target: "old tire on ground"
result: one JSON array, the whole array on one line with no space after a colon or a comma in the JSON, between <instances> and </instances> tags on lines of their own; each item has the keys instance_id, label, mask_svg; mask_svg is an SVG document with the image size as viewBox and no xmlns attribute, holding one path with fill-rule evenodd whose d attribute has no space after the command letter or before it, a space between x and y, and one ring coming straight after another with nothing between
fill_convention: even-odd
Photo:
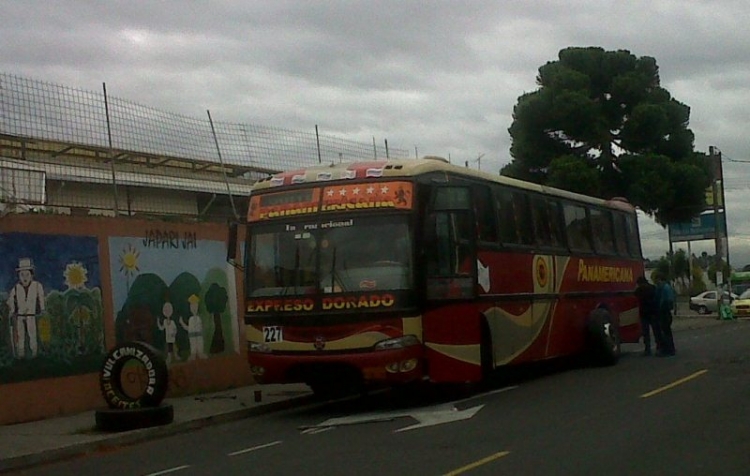
<instances>
[{"instance_id":1,"label":"old tire on ground","mask_svg":"<svg viewBox=\"0 0 750 476\"><path fill-rule=\"evenodd\" d=\"M147 343L137 341L124 343L116 346L108 353L100 371L99 381L102 394L109 408L114 409L134 409L159 406L167 392L169 380L167 364L161 352ZM124 367L131 360L137 361L144 367L145 375L145 387L141 395L133 396L126 393L123 388L121 375Z\"/></svg>"},{"instance_id":2,"label":"old tire on ground","mask_svg":"<svg viewBox=\"0 0 750 476\"><path fill-rule=\"evenodd\" d=\"M162 405L142 408L121 409L103 408L95 411L96 428L102 431L115 432L126 431L143 428L165 425L173 422L174 418L174 410L172 404L160 404Z\"/></svg>"},{"instance_id":3,"label":"old tire on ground","mask_svg":"<svg viewBox=\"0 0 750 476\"><path fill-rule=\"evenodd\" d=\"M621 342L619 332L616 324L607 310L602 308L598 308L591 312L587 325L588 350L593 364L599 366L608 366L616 364L621 354Z\"/></svg>"}]
</instances>

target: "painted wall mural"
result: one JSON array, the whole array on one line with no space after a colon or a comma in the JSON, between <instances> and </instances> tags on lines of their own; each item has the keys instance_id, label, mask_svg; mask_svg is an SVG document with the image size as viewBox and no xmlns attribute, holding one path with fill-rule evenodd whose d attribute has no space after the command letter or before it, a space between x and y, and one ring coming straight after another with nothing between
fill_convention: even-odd
<instances>
[{"instance_id":1,"label":"painted wall mural","mask_svg":"<svg viewBox=\"0 0 750 476\"><path fill-rule=\"evenodd\" d=\"M145 341L164 351L169 365L219 355L239 352L239 333L237 317L237 295L234 283L234 270L226 262L226 244L222 241L198 240L195 233L158 230L147 230L145 237L109 237L110 266L115 316L115 334L118 343L134 340Z\"/></svg>"},{"instance_id":2,"label":"painted wall mural","mask_svg":"<svg viewBox=\"0 0 750 476\"><path fill-rule=\"evenodd\" d=\"M0 235L0 357L0 384L54 377L82 374L97 371L105 355L104 326L97 237L22 233L5 233Z\"/></svg>"}]
</instances>

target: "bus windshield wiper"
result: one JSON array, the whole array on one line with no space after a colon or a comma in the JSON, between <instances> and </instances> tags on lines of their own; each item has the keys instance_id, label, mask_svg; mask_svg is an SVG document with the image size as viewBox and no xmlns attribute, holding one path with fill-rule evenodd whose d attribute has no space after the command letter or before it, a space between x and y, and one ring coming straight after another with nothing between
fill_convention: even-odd
<instances>
[{"instance_id":1,"label":"bus windshield wiper","mask_svg":"<svg viewBox=\"0 0 750 476\"><path fill-rule=\"evenodd\" d=\"M331 277L331 287L330 287L332 294L335 289L335 284L338 279L340 285L341 291L344 291L344 287L343 284L337 275L336 266L337 247L333 247L332 260L330 275Z\"/></svg>"},{"instance_id":2,"label":"bus windshield wiper","mask_svg":"<svg viewBox=\"0 0 750 476\"><path fill-rule=\"evenodd\" d=\"M296 244L295 256L295 260L293 276L293 282L292 282L294 289L294 293L297 294L298 292L298 286L299 284L301 271L300 266L300 249L299 240Z\"/></svg>"}]
</instances>

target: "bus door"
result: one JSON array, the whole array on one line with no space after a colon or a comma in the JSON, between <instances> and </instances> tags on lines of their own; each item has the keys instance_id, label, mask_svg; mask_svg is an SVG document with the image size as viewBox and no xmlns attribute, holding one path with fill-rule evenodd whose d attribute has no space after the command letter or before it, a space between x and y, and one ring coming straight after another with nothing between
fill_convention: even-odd
<instances>
[{"instance_id":1,"label":"bus door","mask_svg":"<svg viewBox=\"0 0 750 476\"><path fill-rule=\"evenodd\" d=\"M476 293L477 274L476 251L476 229L471 198L471 188L463 186L438 186L434 190L424 222L422 256L425 279L426 307L423 318L423 334L429 365L430 380L443 382L473 380L481 376L479 344L479 320L472 311ZM477 375L468 375L476 371Z\"/></svg>"},{"instance_id":2,"label":"bus door","mask_svg":"<svg viewBox=\"0 0 750 476\"><path fill-rule=\"evenodd\" d=\"M557 304L559 285L558 271L565 268L558 266L558 259L553 251L535 253L532 258L531 267L533 300L530 332L532 341L537 344L531 348L530 359L542 358L554 355L559 352L555 348L556 342L565 341L565 336L554 333L555 329L562 328L558 323L556 327L554 321ZM547 197L539 196L532 196L530 202L532 227L534 231L535 243L540 250L562 250L564 246L563 226L561 220L560 206L558 202Z\"/></svg>"}]
</instances>

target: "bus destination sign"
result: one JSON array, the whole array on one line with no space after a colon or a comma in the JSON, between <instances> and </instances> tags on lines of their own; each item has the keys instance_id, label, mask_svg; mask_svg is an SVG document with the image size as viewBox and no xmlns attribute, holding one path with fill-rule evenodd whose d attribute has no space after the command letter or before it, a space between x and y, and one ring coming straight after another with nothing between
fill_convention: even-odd
<instances>
[{"instance_id":1,"label":"bus destination sign","mask_svg":"<svg viewBox=\"0 0 750 476\"><path fill-rule=\"evenodd\" d=\"M298 189L282 192L251 196L248 214L248 221L257 221L276 218L314 213L318 211L320 200L320 188L311 188L307 189Z\"/></svg>"},{"instance_id":2,"label":"bus destination sign","mask_svg":"<svg viewBox=\"0 0 750 476\"><path fill-rule=\"evenodd\" d=\"M322 211L354 210L363 209L381 208L410 209L412 206L413 192L411 183L403 181L395 181L391 182L378 182L329 186L324 188L322 200Z\"/></svg>"},{"instance_id":3,"label":"bus destination sign","mask_svg":"<svg viewBox=\"0 0 750 476\"><path fill-rule=\"evenodd\" d=\"M413 184L406 181L390 181L384 182L334 185L304 189L296 189L288 191L251 196L247 220L252 222L278 218L312 214L322 211L338 211L376 209L410 209L413 204Z\"/></svg>"}]
</instances>

